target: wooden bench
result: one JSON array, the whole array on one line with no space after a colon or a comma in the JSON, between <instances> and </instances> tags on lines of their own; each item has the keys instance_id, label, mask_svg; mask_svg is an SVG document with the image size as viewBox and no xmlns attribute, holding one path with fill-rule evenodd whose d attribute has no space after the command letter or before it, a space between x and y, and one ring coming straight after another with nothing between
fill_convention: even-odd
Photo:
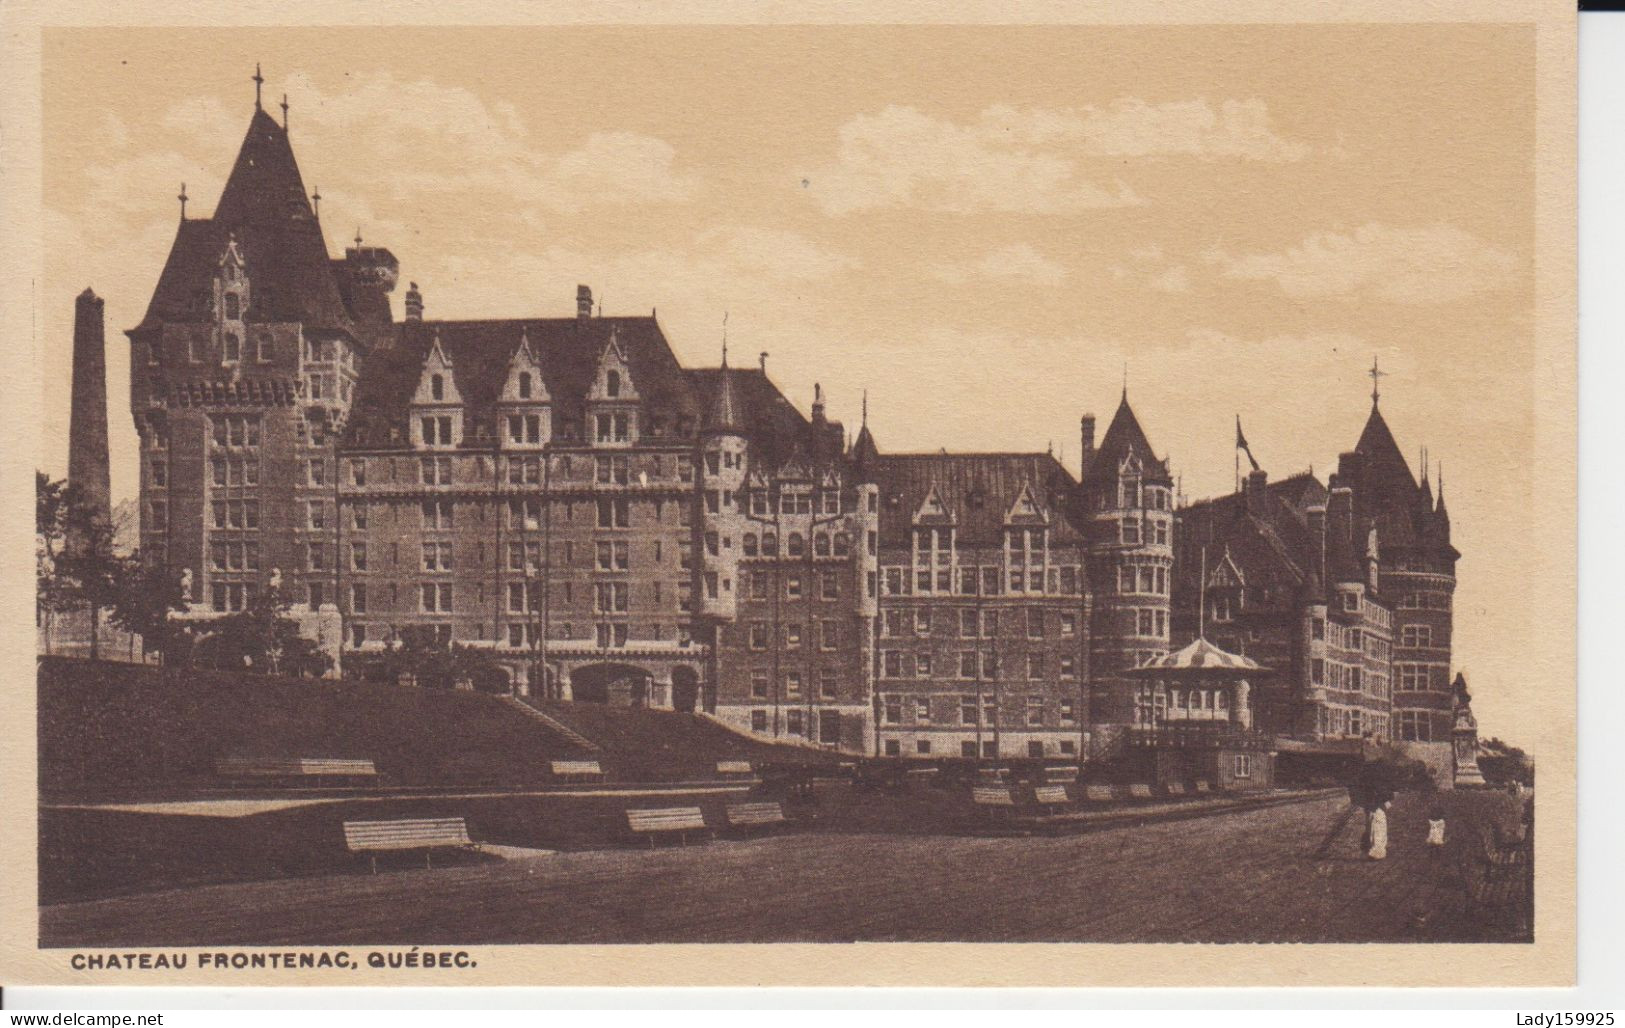
<instances>
[{"instance_id":1,"label":"wooden bench","mask_svg":"<svg viewBox=\"0 0 1625 1028\"><path fill-rule=\"evenodd\" d=\"M1165 784L1165 790L1169 796L1182 796L1186 795L1186 790L1183 782L1169 782Z\"/></svg>"},{"instance_id":2,"label":"wooden bench","mask_svg":"<svg viewBox=\"0 0 1625 1028\"><path fill-rule=\"evenodd\" d=\"M1135 783L1128 786L1129 797L1136 799L1151 799L1153 795L1151 785L1142 783Z\"/></svg>"},{"instance_id":3,"label":"wooden bench","mask_svg":"<svg viewBox=\"0 0 1625 1028\"><path fill-rule=\"evenodd\" d=\"M598 761L594 760L557 760L549 762L552 776L563 778L595 778L602 779L604 774Z\"/></svg>"},{"instance_id":4,"label":"wooden bench","mask_svg":"<svg viewBox=\"0 0 1625 1028\"><path fill-rule=\"evenodd\" d=\"M972 787L972 799L974 804L979 807L998 807L1011 808L1015 806L1013 795L1008 787L987 785L977 785Z\"/></svg>"},{"instance_id":5,"label":"wooden bench","mask_svg":"<svg viewBox=\"0 0 1625 1028\"><path fill-rule=\"evenodd\" d=\"M652 850L657 835L665 833L677 833L685 846L687 834L691 832L709 833L711 828L706 824L700 807L669 807L671 808L628 809L626 813L629 829L636 835L647 837Z\"/></svg>"},{"instance_id":6,"label":"wooden bench","mask_svg":"<svg viewBox=\"0 0 1625 1028\"><path fill-rule=\"evenodd\" d=\"M726 816L730 827L739 828L761 828L784 824L788 824L788 819L784 813L781 804L777 802L750 802L726 806Z\"/></svg>"},{"instance_id":7,"label":"wooden bench","mask_svg":"<svg viewBox=\"0 0 1625 1028\"><path fill-rule=\"evenodd\" d=\"M1205 780L1199 780L1194 783L1195 792L1199 794L1205 794L1211 791L1210 783Z\"/></svg>"},{"instance_id":8,"label":"wooden bench","mask_svg":"<svg viewBox=\"0 0 1625 1028\"><path fill-rule=\"evenodd\" d=\"M1075 766L1051 766L1045 768L1044 781L1052 783L1069 783L1076 782L1079 774L1079 768Z\"/></svg>"},{"instance_id":9,"label":"wooden bench","mask_svg":"<svg viewBox=\"0 0 1625 1028\"><path fill-rule=\"evenodd\" d=\"M436 818L386 821L347 821L343 823L346 846L352 852L369 852L373 874L377 873L376 855L378 851L425 850L426 867L432 868L432 850L438 848L467 848L473 846L464 818Z\"/></svg>"},{"instance_id":10,"label":"wooden bench","mask_svg":"<svg viewBox=\"0 0 1625 1028\"><path fill-rule=\"evenodd\" d=\"M379 775L371 759L310 758L275 758L229 757L218 760L216 764L217 773L222 777L240 779L362 778L374 779Z\"/></svg>"},{"instance_id":11,"label":"wooden bench","mask_svg":"<svg viewBox=\"0 0 1625 1028\"><path fill-rule=\"evenodd\" d=\"M1102 784L1091 784L1084 787L1085 798L1092 802L1104 802L1113 800L1115 796L1114 788L1110 785Z\"/></svg>"},{"instance_id":12,"label":"wooden bench","mask_svg":"<svg viewBox=\"0 0 1625 1028\"><path fill-rule=\"evenodd\" d=\"M1042 785L1035 787L1035 802L1042 808L1064 806L1070 804L1070 799L1063 785Z\"/></svg>"},{"instance_id":13,"label":"wooden bench","mask_svg":"<svg viewBox=\"0 0 1625 1028\"><path fill-rule=\"evenodd\" d=\"M716 762L716 770L718 774L752 775L753 771L750 761L730 760L724 760Z\"/></svg>"}]
</instances>

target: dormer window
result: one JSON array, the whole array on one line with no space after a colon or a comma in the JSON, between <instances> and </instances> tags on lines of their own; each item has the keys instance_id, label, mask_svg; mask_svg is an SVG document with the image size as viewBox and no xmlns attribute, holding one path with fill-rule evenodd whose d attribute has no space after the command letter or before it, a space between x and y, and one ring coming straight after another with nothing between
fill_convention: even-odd
<instances>
[{"instance_id":1,"label":"dormer window","mask_svg":"<svg viewBox=\"0 0 1625 1028\"><path fill-rule=\"evenodd\" d=\"M225 294L224 303L224 317L229 320L240 320L240 297L234 292Z\"/></svg>"},{"instance_id":2,"label":"dormer window","mask_svg":"<svg viewBox=\"0 0 1625 1028\"><path fill-rule=\"evenodd\" d=\"M532 375L528 372L521 372L518 376L517 388L518 394L520 399L530 399L532 396Z\"/></svg>"},{"instance_id":3,"label":"dormer window","mask_svg":"<svg viewBox=\"0 0 1625 1028\"><path fill-rule=\"evenodd\" d=\"M606 377L606 393L609 398L619 398L621 390L621 377L618 371L614 370L608 370Z\"/></svg>"},{"instance_id":4,"label":"dormer window","mask_svg":"<svg viewBox=\"0 0 1625 1028\"><path fill-rule=\"evenodd\" d=\"M232 363L240 361L241 357L241 345L239 336L234 332L227 331L223 336L223 358L225 362Z\"/></svg>"},{"instance_id":5,"label":"dormer window","mask_svg":"<svg viewBox=\"0 0 1625 1028\"><path fill-rule=\"evenodd\" d=\"M430 386L432 398L437 401L443 400L445 392L444 383L444 376L440 374L435 374L431 376Z\"/></svg>"}]
</instances>

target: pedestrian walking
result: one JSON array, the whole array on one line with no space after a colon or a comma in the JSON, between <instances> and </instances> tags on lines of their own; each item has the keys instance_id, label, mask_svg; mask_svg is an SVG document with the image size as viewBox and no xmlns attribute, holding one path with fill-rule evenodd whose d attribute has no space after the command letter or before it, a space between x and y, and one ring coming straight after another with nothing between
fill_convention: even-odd
<instances>
[{"instance_id":1,"label":"pedestrian walking","mask_svg":"<svg viewBox=\"0 0 1625 1028\"><path fill-rule=\"evenodd\" d=\"M1390 801L1384 800L1372 809L1368 824L1368 848L1366 852L1367 860L1385 860L1388 840L1387 809L1391 806Z\"/></svg>"}]
</instances>

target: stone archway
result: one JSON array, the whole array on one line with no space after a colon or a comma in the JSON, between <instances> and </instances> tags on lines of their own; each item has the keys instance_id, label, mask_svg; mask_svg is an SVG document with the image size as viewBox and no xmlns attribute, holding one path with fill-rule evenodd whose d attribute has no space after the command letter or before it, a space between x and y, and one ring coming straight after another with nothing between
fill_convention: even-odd
<instances>
[{"instance_id":1,"label":"stone archway","mask_svg":"<svg viewBox=\"0 0 1625 1028\"><path fill-rule=\"evenodd\" d=\"M686 665L678 665L671 670L671 707L678 712L693 713L697 709L700 689L699 675L694 669Z\"/></svg>"},{"instance_id":2,"label":"stone archway","mask_svg":"<svg viewBox=\"0 0 1625 1028\"><path fill-rule=\"evenodd\" d=\"M651 675L647 670L633 665L617 663L602 663L576 667L570 671L571 697L573 701L625 707L642 707L648 705L651 691Z\"/></svg>"}]
</instances>

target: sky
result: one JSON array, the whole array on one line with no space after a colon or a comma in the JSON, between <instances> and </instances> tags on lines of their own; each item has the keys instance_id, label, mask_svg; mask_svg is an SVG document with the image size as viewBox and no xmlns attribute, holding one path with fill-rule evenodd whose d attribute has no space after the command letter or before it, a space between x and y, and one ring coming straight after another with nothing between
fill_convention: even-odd
<instances>
[{"instance_id":1,"label":"sky","mask_svg":"<svg viewBox=\"0 0 1625 1028\"><path fill-rule=\"evenodd\" d=\"M1077 469L1080 414L1095 412L1103 432L1124 386L1148 435L1193 500L1233 490L1235 417L1272 478L1312 468L1323 477L1357 439L1371 406L1369 368L1380 359L1383 413L1416 470L1425 445L1436 487L1441 468L1461 560L1456 598L1456 663L1467 673L1482 733L1519 741L1519 716L1540 686L1520 674L1538 620L1505 613L1546 562L1528 535L1533 414L1534 58L1529 27L1324 25L1149 27L618 27L49 30L43 47L45 251L33 346L47 373L40 466L61 475L66 459L73 296L88 285L106 299L114 501L136 493L136 441L128 411L128 329L139 322L176 230L182 181L194 216L210 214L253 113L255 62L273 115L286 94L291 141L335 256L358 234L400 258L402 284L418 282L430 319L571 315L577 283L591 286L606 315L656 314L685 364L717 363L725 315L732 362L757 362L804 411L821 382L831 414L855 430L867 390L870 427L883 451L1047 449Z\"/></svg>"}]
</instances>

